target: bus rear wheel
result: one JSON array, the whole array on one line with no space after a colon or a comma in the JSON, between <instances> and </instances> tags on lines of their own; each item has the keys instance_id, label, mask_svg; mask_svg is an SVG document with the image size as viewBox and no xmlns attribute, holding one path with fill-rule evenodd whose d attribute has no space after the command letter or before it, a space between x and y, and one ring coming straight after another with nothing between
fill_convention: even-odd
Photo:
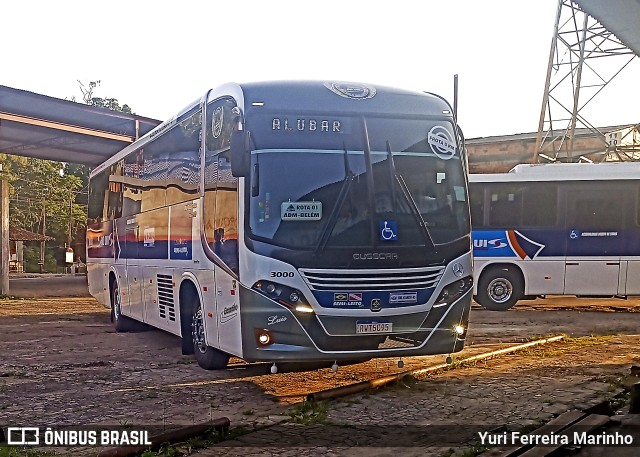
<instances>
[{"instance_id":1,"label":"bus rear wheel","mask_svg":"<svg viewBox=\"0 0 640 457\"><path fill-rule=\"evenodd\" d=\"M229 360L229 355L217 349L207 345L205 340L204 321L204 316L201 304L198 302L195 307L195 310L192 317L192 335L194 354L198 364L202 368L208 370L216 370L225 368Z\"/></svg>"},{"instance_id":2,"label":"bus rear wheel","mask_svg":"<svg viewBox=\"0 0 640 457\"><path fill-rule=\"evenodd\" d=\"M516 303L523 295L523 282L521 276L516 272L511 269L504 267L493 268L482 273L478 285L478 295L474 297L477 302L488 310L497 311L505 311L513 307Z\"/></svg>"}]
</instances>

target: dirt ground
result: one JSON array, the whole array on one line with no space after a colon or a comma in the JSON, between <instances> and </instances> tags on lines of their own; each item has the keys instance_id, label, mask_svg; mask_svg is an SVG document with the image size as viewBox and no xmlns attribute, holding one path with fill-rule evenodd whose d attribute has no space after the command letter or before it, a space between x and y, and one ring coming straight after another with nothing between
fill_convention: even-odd
<instances>
[{"instance_id":1,"label":"dirt ground","mask_svg":"<svg viewBox=\"0 0 640 457\"><path fill-rule=\"evenodd\" d=\"M106 426L139 425L157 431L226 416L235 428L244 430L271 427L236 440L236 451L219 444L202 455L263 455L264 448L280 441L281 446L270 451L274 455L394 455L388 448L372 454L370 448L318 454L328 444L313 440L297 451L281 442L293 433L288 428L279 432L274 424L289 420L307 394L357 381L441 363L444 356L404 358L404 369L397 368L397 359L379 359L340 368L336 373L325 367L282 367L278 374L270 374L268 363L247 364L234 358L227 370L212 372L201 370L189 356L181 356L178 338L157 330L123 334L113 332L108 311L89 297L28 299L0 301L0 425L41 426ZM509 312L492 312L473 307L467 347L457 358L511 345L536 337L565 333L571 339L425 377L413 385L387 388L371 395L330 402L320 427L330 424L361 424L373 433L388 420L396 424L452 423L464 425L471 430L481 426L524 426L550 418L555 414L611 396L627 381L630 365L640 363L640 300L594 300L553 297L522 303ZM320 428L319 436L333 436L332 444L349 447L353 437ZM450 447L463 449L465 442L430 448L434 455L442 455ZM85 455L96 455L89 449Z\"/></svg>"}]
</instances>

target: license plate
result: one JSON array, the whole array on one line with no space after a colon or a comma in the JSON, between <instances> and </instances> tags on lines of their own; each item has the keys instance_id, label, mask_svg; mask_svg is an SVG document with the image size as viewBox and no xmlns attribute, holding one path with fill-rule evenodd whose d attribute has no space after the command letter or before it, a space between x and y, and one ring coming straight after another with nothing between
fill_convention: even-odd
<instances>
[{"instance_id":1,"label":"license plate","mask_svg":"<svg viewBox=\"0 0 640 457\"><path fill-rule=\"evenodd\" d=\"M392 333L392 322L356 322L356 334L369 334Z\"/></svg>"}]
</instances>

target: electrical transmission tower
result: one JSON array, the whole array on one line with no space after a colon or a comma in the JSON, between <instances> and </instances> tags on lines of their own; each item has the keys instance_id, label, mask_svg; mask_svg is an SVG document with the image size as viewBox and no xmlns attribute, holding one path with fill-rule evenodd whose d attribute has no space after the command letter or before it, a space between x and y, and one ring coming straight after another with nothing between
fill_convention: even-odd
<instances>
[{"instance_id":1,"label":"electrical transmission tower","mask_svg":"<svg viewBox=\"0 0 640 457\"><path fill-rule=\"evenodd\" d=\"M581 161L598 162L608 160L640 160L640 123L603 132L589 121L585 108L593 108L593 101L614 78L631 63L638 53L640 34L634 16L640 16L640 6L634 0L612 0L608 2L598 2L590 0L559 0L549 58L533 162L572 162ZM591 141L588 148L576 148L576 139L583 134L600 141ZM624 37L624 42L617 37Z\"/></svg>"}]
</instances>

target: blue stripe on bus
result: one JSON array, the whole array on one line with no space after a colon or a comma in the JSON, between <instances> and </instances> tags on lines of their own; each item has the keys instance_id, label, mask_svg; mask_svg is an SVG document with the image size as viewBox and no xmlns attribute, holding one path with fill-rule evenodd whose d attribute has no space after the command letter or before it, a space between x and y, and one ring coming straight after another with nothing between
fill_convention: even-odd
<instances>
[{"instance_id":1,"label":"blue stripe on bus","mask_svg":"<svg viewBox=\"0 0 640 457\"><path fill-rule=\"evenodd\" d=\"M631 230L597 230L573 228L572 229L538 230L474 230L472 234L474 256L478 258L519 258L525 260L543 257L586 256L640 256L640 237L637 231Z\"/></svg>"}]
</instances>

